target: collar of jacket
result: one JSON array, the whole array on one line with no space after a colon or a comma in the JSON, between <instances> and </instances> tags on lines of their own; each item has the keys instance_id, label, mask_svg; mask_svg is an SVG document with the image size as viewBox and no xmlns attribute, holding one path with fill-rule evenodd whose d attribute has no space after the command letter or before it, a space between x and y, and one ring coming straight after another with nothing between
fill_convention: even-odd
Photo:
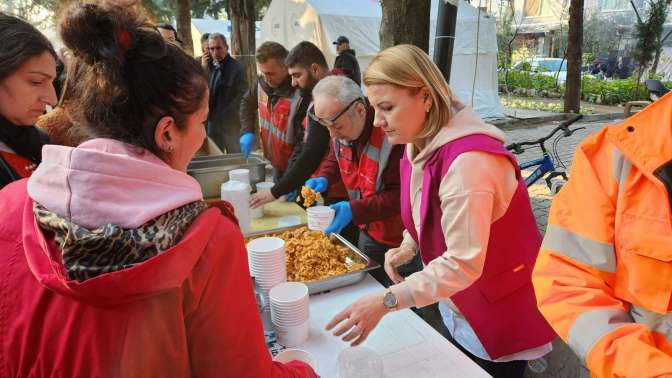
<instances>
[{"instance_id":1,"label":"collar of jacket","mask_svg":"<svg viewBox=\"0 0 672 378\"><path fill-rule=\"evenodd\" d=\"M48 138L45 133L33 126L15 125L0 114L0 141L7 145L17 154L31 160L36 163L40 163L42 146L48 143Z\"/></svg>"},{"instance_id":2,"label":"collar of jacket","mask_svg":"<svg viewBox=\"0 0 672 378\"><path fill-rule=\"evenodd\" d=\"M619 124L611 127L607 132L606 137L634 166L651 178L656 176L654 172L672 161L672 92L658 100L643 110Z\"/></svg>"},{"instance_id":3,"label":"collar of jacket","mask_svg":"<svg viewBox=\"0 0 672 378\"><path fill-rule=\"evenodd\" d=\"M357 139L353 141L349 141L338 138L340 143L351 148L355 148L355 152L360 153L367 144L371 136L373 128L374 128L373 124L375 115L375 112L368 100L368 98L364 98L366 110L366 114L365 123L363 129L361 133ZM311 110L314 115L314 108Z\"/></svg>"},{"instance_id":4,"label":"collar of jacket","mask_svg":"<svg viewBox=\"0 0 672 378\"><path fill-rule=\"evenodd\" d=\"M219 62L219 66L215 66L214 63L210 62L211 65L212 63L213 68L220 69L220 70L224 67L232 60L233 60L232 56L229 54L228 54Z\"/></svg>"},{"instance_id":5,"label":"collar of jacket","mask_svg":"<svg viewBox=\"0 0 672 378\"><path fill-rule=\"evenodd\" d=\"M295 91L291 84L291 76L288 75L285 81L277 88L272 88L260 75L258 79L261 86L264 91L270 97L274 96L287 97L292 97Z\"/></svg>"}]
</instances>

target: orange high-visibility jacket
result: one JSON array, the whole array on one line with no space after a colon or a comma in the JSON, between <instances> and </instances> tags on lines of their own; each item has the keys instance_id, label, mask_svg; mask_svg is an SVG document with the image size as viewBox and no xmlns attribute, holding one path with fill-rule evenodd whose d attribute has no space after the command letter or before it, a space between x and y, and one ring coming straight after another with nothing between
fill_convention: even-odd
<instances>
[{"instance_id":1,"label":"orange high-visibility jacket","mask_svg":"<svg viewBox=\"0 0 672 378\"><path fill-rule=\"evenodd\" d=\"M672 179L672 93L618 125L608 127L590 137L577 148L569 181L555 199L551 208L548 227L533 274L533 282L540 310L555 330L571 347L595 377L637 377L672 376L672 217L671 213Z\"/></svg>"}]
</instances>

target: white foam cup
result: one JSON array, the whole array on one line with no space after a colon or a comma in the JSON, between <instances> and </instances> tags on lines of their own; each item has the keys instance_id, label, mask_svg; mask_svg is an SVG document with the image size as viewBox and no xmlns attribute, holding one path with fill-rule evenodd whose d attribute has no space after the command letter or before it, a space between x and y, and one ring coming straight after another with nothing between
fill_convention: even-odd
<instances>
[{"instance_id":1,"label":"white foam cup","mask_svg":"<svg viewBox=\"0 0 672 378\"><path fill-rule=\"evenodd\" d=\"M296 360L301 361L311 366L316 373L318 364L317 359L310 353L306 351L299 349L286 349L278 354L274 359L275 361L285 363L290 362Z\"/></svg>"}]
</instances>

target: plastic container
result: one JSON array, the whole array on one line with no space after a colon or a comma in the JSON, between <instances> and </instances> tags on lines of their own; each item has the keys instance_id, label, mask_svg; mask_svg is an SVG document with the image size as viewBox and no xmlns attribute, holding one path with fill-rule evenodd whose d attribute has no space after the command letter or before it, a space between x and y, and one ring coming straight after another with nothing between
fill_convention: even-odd
<instances>
[{"instance_id":1,"label":"plastic container","mask_svg":"<svg viewBox=\"0 0 672 378\"><path fill-rule=\"evenodd\" d=\"M383 363L380 355L370 348L359 346L360 347L348 348L342 350L338 357L338 373L337 377L342 378L382 378L384 375Z\"/></svg>"}]
</instances>

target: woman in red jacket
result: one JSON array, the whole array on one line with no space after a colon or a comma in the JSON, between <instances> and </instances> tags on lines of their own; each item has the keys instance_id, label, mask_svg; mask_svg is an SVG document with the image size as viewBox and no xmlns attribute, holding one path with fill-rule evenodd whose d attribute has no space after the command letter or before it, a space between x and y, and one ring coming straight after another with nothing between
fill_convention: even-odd
<instances>
[{"instance_id":1,"label":"woman in red jacket","mask_svg":"<svg viewBox=\"0 0 672 378\"><path fill-rule=\"evenodd\" d=\"M52 83L56 75L55 52L50 42L35 27L20 19L0 12L0 76L0 188L18 179L29 176L41 159L41 149L48 139L46 135L33 126L40 115L44 113L46 105L56 105L56 94Z\"/></svg>"},{"instance_id":2,"label":"woman in red jacket","mask_svg":"<svg viewBox=\"0 0 672 378\"><path fill-rule=\"evenodd\" d=\"M73 4L64 14L60 28L62 40L84 64L84 72L72 88L76 100L68 110L77 124L86 125L93 138L75 147L48 145L43 148L43 162L29 179L16 181L0 192L0 377L315 377L313 370L303 362L273 363L266 346L249 275L243 238L227 205L210 207L203 202L199 184L185 173L188 163L205 138L204 124L208 111L207 81L201 65L174 45L165 43L158 32L139 15L134 4L117 3Z\"/></svg>"}]
</instances>

